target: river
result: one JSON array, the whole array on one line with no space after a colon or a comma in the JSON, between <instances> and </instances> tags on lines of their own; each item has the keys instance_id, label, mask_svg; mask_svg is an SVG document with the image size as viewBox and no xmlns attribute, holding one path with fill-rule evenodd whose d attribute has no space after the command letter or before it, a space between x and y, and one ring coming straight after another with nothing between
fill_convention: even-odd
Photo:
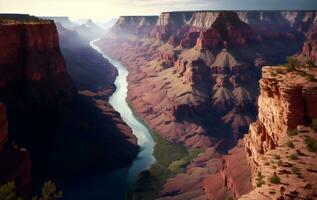
<instances>
[{"instance_id":1,"label":"river","mask_svg":"<svg viewBox=\"0 0 317 200\"><path fill-rule=\"evenodd\" d=\"M127 179L128 183L132 185L136 183L139 174L143 171L150 168L151 164L155 163L155 158L153 154L155 143L147 127L136 117L128 104L127 100L128 84L127 80L128 72L127 68L124 66L117 60L111 58L101 51L99 47L94 44L95 40L90 43L91 47L103 55L103 57L109 61L118 71L118 75L115 81L116 90L110 98L109 102L116 111L120 113L122 120L132 129L132 133L137 137L138 144L140 147L140 151L137 157L134 161L132 165L129 169Z\"/></svg>"},{"instance_id":2,"label":"river","mask_svg":"<svg viewBox=\"0 0 317 200\"><path fill-rule=\"evenodd\" d=\"M137 142L140 148L140 150L137 156L131 166L111 172L111 173L96 176L98 177L79 177L66 185L63 189L64 191L64 200L89 200L93 199L104 200L125 200L129 192L136 184L139 174L143 171L150 168L156 161L156 160L153 154L155 143L148 129L133 113L127 101L128 83L127 80L128 72L127 68L118 61L111 58L102 52L100 48L93 43L98 40L94 40L90 42L90 46L102 55L106 59L119 71L115 81L116 90L109 99L109 102L117 112L119 112L124 122L132 129L132 133L137 137Z\"/></svg>"}]
</instances>

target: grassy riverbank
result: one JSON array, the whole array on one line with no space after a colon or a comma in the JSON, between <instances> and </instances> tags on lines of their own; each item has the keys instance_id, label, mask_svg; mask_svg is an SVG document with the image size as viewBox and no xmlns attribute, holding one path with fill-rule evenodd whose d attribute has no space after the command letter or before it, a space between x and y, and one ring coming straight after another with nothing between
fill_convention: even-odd
<instances>
[{"instance_id":1,"label":"grassy riverbank","mask_svg":"<svg viewBox=\"0 0 317 200\"><path fill-rule=\"evenodd\" d=\"M154 156L158 162L152 165L150 169L143 172L139 175L139 179L136 185L134 191L130 195L130 199L137 200L152 200L159 196L159 193L167 179L175 176L179 173L181 173L185 171L187 165L203 151L200 149L187 150L186 148L181 145L170 142L166 140L156 132L152 131L150 127L136 114L133 108L129 102L127 102L136 117L149 129L151 134L153 138L156 143L154 150Z\"/></svg>"},{"instance_id":2,"label":"grassy riverbank","mask_svg":"<svg viewBox=\"0 0 317 200\"><path fill-rule=\"evenodd\" d=\"M184 172L186 167L201 151L200 149L192 150L188 151L187 149L180 145L169 142L156 133L153 133L156 144L154 152L154 155L157 161L149 170L145 171L140 174L138 182L135 189L133 193L133 200L152 200L159 196L159 193L167 179L173 177L179 173Z\"/></svg>"}]
</instances>

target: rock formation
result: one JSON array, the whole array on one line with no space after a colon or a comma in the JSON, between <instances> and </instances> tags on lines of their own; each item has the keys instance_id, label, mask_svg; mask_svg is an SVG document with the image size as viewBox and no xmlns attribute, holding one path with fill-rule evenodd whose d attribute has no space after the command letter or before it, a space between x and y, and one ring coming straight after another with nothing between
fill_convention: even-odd
<instances>
[{"instance_id":1,"label":"rock formation","mask_svg":"<svg viewBox=\"0 0 317 200\"><path fill-rule=\"evenodd\" d=\"M58 33L55 24L49 20L44 20L26 15L0 15L1 19L0 28L0 44L1 48L0 55L0 100L6 104L9 124L8 135L10 140L7 144L11 144L14 140L19 148L27 149L30 155L32 164L32 175L37 184L41 184L50 177L57 181L67 179L78 174L106 172L129 165L137 154L138 150L135 137L129 128L107 102L107 98L112 94L114 88L113 81L116 74L113 67L96 52L92 50L84 40L73 40L73 44L78 42L73 51L67 54L67 59L73 59L73 63L68 63L73 70L72 75L81 90L88 90L82 95L78 94L76 87L68 72L63 56L60 50ZM75 73L74 62L81 63L84 55L96 57L96 63L86 61L76 70L84 70L88 68L98 74L109 74L104 77L110 80L91 82L91 85L86 85L88 81L93 79L91 73ZM17 162L13 166L20 169L29 169L30 159L25 155L16 158L20 161L16 161L14 156L3 158L8 161ZM0 170L1 176L5 178L1 183L16 179L8 171L8 178L1 174L6 171ZM6 138L5 132L1 132L0 143L2 148ZM83 75L83 82L79 82L79 75ZM1 129L5 129L5 124L2 119ZM25 164L18 165L22 159ZM74 55L82 55L79 59ZM91 99L91 93L95 98Z\"/></svg>"},{"instance_id":2,"label":"rock formation","mask_svg":"<svg viewBox=\"0 0 317 200\"><path fill-rule=\"evenodd\" d=\"M132 23L130 28L132 31L115 26L98 44L104 51L127 66L129 73L128 78L129 84L128 99L135 110L148 125L167 140L184 145L189 148L201 148L205 150L212 148L219 142L223 145L216 149L222 153L234 146L247 130L249 125L256 117L256 105L261 67L266 64L279 64L285 62L286 57L296 54L303 45L306 35L316 16L316 12L244 11L199 11L195 12L165 12L159 16L155 25L147 26L148 34L137 34ZM216 196L225 197L229 195L236 198L251 189L246 177L240 182L235 174L226 173L224 167L219 167L219 173L213 176L208 172L195 177L195 183L189 183L199 185L192 190L212 199ZM162 191L162 198L180 198L191 193L189 185L179 185L180 180L186 180L192 171L188 166L185 173L172 179L168 180ZM226 177L217 185L211 185L216 177ZM241 156L239 160L243 161L243 151L239 151ZM223 166L231 169L231 163ZM218 188L225 188L217 194ZM208 166L202 166L207 172ZM206 193L201 192L204 186ZM219 155L220 160L226 159Z\"/></svg>"},{"instance_id":3,"label":"rock formation","mask_svg":"<svg viewBox=\"0 0 317 200\"><path fill-rule=\"evenodd\" d=\"M298 59L304 63L306 63L309 61L311 61L316 64L317 62L317 17L315 16L313 23L308 29L307 33L306 34L307 39L304 44L302 50L297 56Z\"/></svg>"},{"instance_id":4,"label":"rock formation","mask_svg":"<svg viewBox=\"0 0 317 200\"><path fill-rule=\"evenodd\" d=\"M317 98L317 83L307 78L308 74L316 78L317 74L317 70L303 67L297 68L296 71L288 72L282 67L264 67L262 70L262 78L260 81L260 95L258 100L259 108L258 120L250 125L249 132L244 138L245 146L252 169L253 175L253 185L258 187L255 190L240 199L265 199L268 197L281 199L298 198L314 198L316 194L316 172L313 171L317 169L316 162L317 158L315 153L310 152L305 145L306 138L317 138L316 134L311 128L307 127L313 119L317 118L316 106ZM280 182L289 184L275 186L270 179L275 172L281 178ZM281 74L280 70L284 70ZM303 74L304 70L307 74Z\"/></svg>"}]
</instances>

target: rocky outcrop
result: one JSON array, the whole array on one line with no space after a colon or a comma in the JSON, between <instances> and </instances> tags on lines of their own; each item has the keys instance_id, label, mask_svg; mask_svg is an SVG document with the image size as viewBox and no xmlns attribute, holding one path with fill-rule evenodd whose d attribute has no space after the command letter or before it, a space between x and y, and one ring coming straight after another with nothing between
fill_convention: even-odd
<instances>
[{"instance_id":1,"label":"rocky outcrop","mask_svg":"<svg viewBox=\"0 0 317 200\"><path fill-rule=\"evenodd\" d=\"M245 155L244 145L242 141L239 141L238 145L234 148L229 151L228 155L222 156L222 167L218 171L218 172L208 176L204 181L203 187L208 200L213 200L229 198L229 197L234 198L238 198L244 194L248 193L252 190L251 179L251 175L250 170L248 166L248 162Z\"/></svg>"},{"instance_id":2,"label":"rocky outcrop","mask_svg":"<svg viewBox=\"0 0 317 200\"><path fill-rule=\"evenodd\" d=\"M202 199L212 199L210 200L224 199L227 197L232 197L237 198L251 191L252 188L251 183L251 175L247 160L245 155L245 151L242 139L237 146L229 151L228 155L222 156L217 150L217 148L208 148L189 164L186 168L185 173L181 173L172 178L168 179L163 188L160 194L161 196L158 200L166 200L189 199L193 198Z\"/></svg>"},{"instance_id":3,"label":"rocky outcrop","mask_svg":"<svg viewBox=\"0 0 317 200\"><path fill-rule=\"evenodd\" d=\"M115 33L119 33L123 35L122 36L129 33L130 34L134 34L143 36L147 35L151 32L157 21L158 17L156 16L120 16L115 25L111 28Z\"/></svg>"},{"instance_id":4,"label":"rocky outcrop","mask_svg":"<svg viewBox=\"0 0 317 200\"><path fill-rule=\"evenodd\" d=\"M302 49L301 52L298 53L297 58L298 59L304 63L311 62L316 64L317 62L317 16L315 16L313 24L310 26L306 34L307 39L304 44Z\"/></svg>"},{"instance_id":5,"label":"rocky outcrop","mask_svg":"<svg viewBox=\"0 0 317 200\"><path fill-rule=\"evenodd\" d=\"M1 45L4 50L0 52L0 63L2 71L0 78L0 89L4 95L6 89L14 86L18 82L24 81L26 89L33 86L32 92L41 95L41 98L46 98L47 100L45 104L53 106L53 105L64 102L70 102L76 93L76 90L66 70L66 66L58 46L59 45L58 36L55 25L51 22L42 22L44 23L26 24L21 23L9 24L2 24L0 27L1 34L0 39ZM43 94L38 93L42 86L38 85L41 81L43 85L47 85L47 91ZM34 94L33 99L35 104L37 100L36 94ZM58 98L63 93L63 99ZM48 84L48 80L53 81Z\"/></svg>"},{"instance_id":6,"label":"rocky outcrop","mask_svg":"<svg viewBox=\"0 0 317 200\"><path fill-rule=\"evenodd\" d=\"M129 39L121 37L106 36L97 43L107 54L119 60L129 68L128 82L129 81L128 99L135 110L146 122L151 128L169 141L181 144L189 148L201 148L205 150L212 147L220 141L224 144L220 150L226 150L238 141L248 129L249 124L256 119L256 103L258 92L258 81L260 77L260 69L265 63L276 64L285 62L286 56L293 55L301 48L307 29L306 25L311 25L314 12L288 12L270 11L264 12L256 11L242 12L220 11L201 11L197 12L166 12L161 14L156 24L147 36L135 35ZM180 198L183 193L190 194L189 186L184 183L184 188L176 185L189 177L186 173L180 179L176 178L167 183L166 190L162 193L169 198L176 196ZM236 197L240 196L244 193L234 192L239 185L228 179L224 178L219 187L227 187L230 195ZM210 186L208 190L211 196L216 195L213 192L218 186ZM202 182L200 180L200 187L193 189L200 194ZM216 177L226 177L219 175L209 179L210 184ZM195 180L189 184L199 183ZM221 195L226 196L226 192Z\"/></svg>"},{"instance_id":7,"label":"rocky outcrop","mask_svg":"<svg viewBox=\"0 0 317 200\"><path fill-rule=\"evenodd\" d=\"M252 168L255 170L261 158L267 151L277 148L282 137L286 136L288 130L293 130L299 125L307 124L309 119L317 118L316 108L313 102L317 102L316 89L316 83L307 81L305 77L301 77L295 72L288 73L284 75L274 75L274 68L268 67L264 67L262 70L262 78L260 81L260 89L261 93L258 99L259 109L258 120L254 123L250 125L249 134L245 136L245 142L250 161L252 164Z\"/></svg>"},{"instance_id":8,"label":"rocky outcrop","mask_svg":"<svg viewBox=\"0 0 317 200\"><path fill-rule=\"evenodd\" d=\"M272 195L281 199L294 196L305 198L314 196L314 188L305 188L305 185L315 185L314 178L315 174L303 170L307 168L316 168L315 164L308 163L316 163L317 156L308 151L302 138L309 137L316 138L316 134L307 127L311 120L317 117L316 109L317 95L317 83L308 79L303 75L303 71L312 76L317 76L317 70L303 67L298 67L296 71L288 72L282 67L264 67L262 70L262 78L260 81L260 95L258 100L259 108L258 120L250 125L249 133L244 138L246 149L253 173L253 182L258 188L241 199L261 199ZM280 177L282 183L290 183L286 186L278 187L282 190L277 192L275 187L268 183L274 172ZM287 175L292 174L300 173L300 176ZM295 167L301 172L294 172ZM293 167L290 173L289 167ZM269 179L263 182L264 178ZM276 159L276 163L271 161Z\"/></svg>"},{"instance_id":9,"label":"rocky outcrop","mask_svg":"<svg viewBox=\"0 0 317 200\"><path fill-rule=\"evenodd\" d=\"M96 74L107 74L108 81L99 79L87 85L88 80L93 80L91 73L81 73L83 82L79 83L76 80L80 89L92 90L93 92L84 95L79 95L74 83L69 75L59 44L59 37L54 23L49 20L43 20L32 17L24 16L23 20L10 15L9 19L1 20L0 29L0 44L1 48L0 55L0 100L7 105L9 127L8 134L10 139L15 141L19 147L27 149L32 160L32 174L36 179L36 184L40 184L49 177L58 183L73 176L78 174L106 172L129 165L137 154L138 150L135 137L127 126L107 102L107 98L111 95L114 88L113 83L116 73L111 66L96 52L92 50L84 40L77 41L75 37L67 40L73 39L74 49L79 51L72 51L72 57L67 58L74 59L78 56L76 62L81 63L81 59L92 58L96 58L85 66L81 66L77 70L88 68ZM30 164L28 158L26 163L20 165L17 161L13 166L23 169ZM13 156L3 158L8 162L16 158ZM1 133L1 146L6 137ZM92 93L96 99L90 99ZM27 158L22 156L20 160ZM123 152L121 147L125 147ZM5 169L10 171L10 167Z\"/></svg>"}]
</instances>

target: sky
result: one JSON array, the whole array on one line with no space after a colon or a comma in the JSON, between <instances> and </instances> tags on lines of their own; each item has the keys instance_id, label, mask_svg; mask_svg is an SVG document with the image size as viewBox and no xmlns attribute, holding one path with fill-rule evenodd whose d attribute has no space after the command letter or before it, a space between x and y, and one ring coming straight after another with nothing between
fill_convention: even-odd
<instances>
[{"instance_id":1,"label":"sky","mask_svg":"<svg viewBox=\"0 0 317 200\"><path fill-rule=\"evenodd\" d=\"M68 16L74 19L85 19L90 18L100 22L123 15L158 15L162 12L167 11L196 10L250 10L295 10L317 10L317 0L0 0L0 13L25 13L38 16Z\"/></svg>"}]
</instances>

